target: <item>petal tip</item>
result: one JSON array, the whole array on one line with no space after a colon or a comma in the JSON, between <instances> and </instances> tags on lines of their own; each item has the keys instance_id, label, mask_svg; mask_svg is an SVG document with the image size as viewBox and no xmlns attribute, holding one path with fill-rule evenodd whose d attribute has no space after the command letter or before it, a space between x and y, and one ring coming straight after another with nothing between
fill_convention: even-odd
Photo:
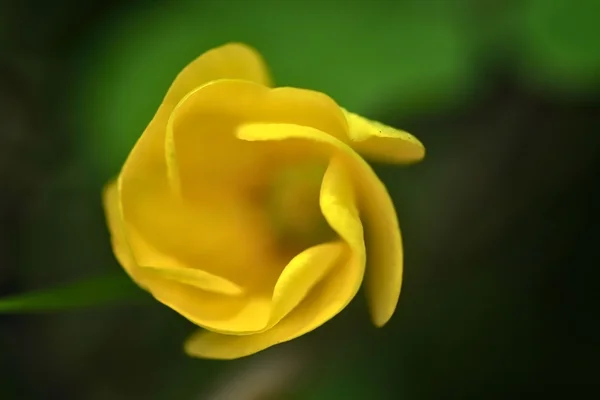
<instances>
[{"instance_id":1,"label":"petal tip","mask_svg":"<svg viewBox=\"0 0 600 400\"><path fill-rule=\"evenodd\" d=\"M183 348L184 353L190 357L215 360L232 360L242 358L256 353L262 350L249 351L242 346L241 348L235 344L235 339L228 335L219 334L209 331L198 330L191 335L184 341Z\"/></svg>"},{"instance_id":2,"label":"petal tip","mask_svg":"<svg viewBox=\"0 0 600 400\"><path fill-rule=\"evenodd\" d=\"M392 316L392 314L388 315L377 315L372 313L372 317L371 318L373 323L377 328L381 328L385 326L388 323Z\"/></svg>"}]
</instances>

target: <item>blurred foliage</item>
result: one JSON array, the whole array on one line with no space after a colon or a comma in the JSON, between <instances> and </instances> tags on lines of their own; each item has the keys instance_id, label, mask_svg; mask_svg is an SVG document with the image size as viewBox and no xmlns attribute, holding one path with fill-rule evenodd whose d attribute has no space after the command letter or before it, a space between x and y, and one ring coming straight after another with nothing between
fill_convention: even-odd
<instances>
[{"instance_id":1,"label":"blurred foliage","mask_svg":"<svg viewBox=\"0 0 600 400\"><path fill-rule=\"evenodd\" d=\"M371 366L364 362L369 356L364 354L361 358L352 362L339 363L335 365L335 371L329 371L327 380L316 381L316 384L306 386L300 389L296 389L296 393L289 395L290 400L319 400L342 399L354 400L355 399L385 399L387 395L387 391L385 387L385 383L380 377L381 375L376 366Z\"/></svg>"},{"instance_id":2,"label":"blurred foliage","mask_svg":"<svg viewBox=\"0 0 600 400\"><path fill-rule=\"evenodd\" d=\"M28 3L6 2L0 10L0 41L9 73L2 70L0 92L0 228L0 285L1 294L14 294L121 271L111 253L99 196L104 183L116 174L180 69L207 49L236 40L257 47L270 65L276 84L310 88L328 93L343 106L409 130L423 140L429 152L424 164L404 170L376 166L397 204L405 237L407 271L399 311L387 328L376 331L368 326L365 308L358 298L348 312L323 327L326 336L298 340L318 373L288 384L287 399L436 399L448 397L474 398L526 388L537 389L554 378L571 383L586 378L563 365L584 366L577 354L588 354L593 331L581 317L590 307L582 269L591 264L581 248L592 238L583 228L591 205L583 200L596 180L586 169L598 155L591 135L599 128L597 114L585 110L598 99L600 74L600 2L593 0L425 0L301 1L239 0L99 2L86 11L78 2L63 0L57 4L29 8ZM234 377L245 361L226 363L188 359L179 349L191 325L165 307L153 302L145 307L125 306L32 317L0 316L0 384L3 398L190 399L230 372ZM71 306L142 294L124 275L113 290L102 292L102 282L77 288L59 300ZM22 306L58 307L57 298L32 298ZM251 370L265 367L249 360Z\"/></svg>"},{"instance_id":3,"label":"blurred foliage","mask_svg":"<svg viewBox=\"0 0 600 400\"><path fill-rule=\"evenodd\" d=\"M595 91L596 85L600 84L600 47L598 43L600 36L600 27L597 22L600 11L600 2L593 0L580 0L575 2L568 0L528 0L523 3L521 12L523 45L521 49L523 59L522 64L528 79L548 87L550 90L559 91L569 95L586 94Z\"/></svg>"}]
</instances>

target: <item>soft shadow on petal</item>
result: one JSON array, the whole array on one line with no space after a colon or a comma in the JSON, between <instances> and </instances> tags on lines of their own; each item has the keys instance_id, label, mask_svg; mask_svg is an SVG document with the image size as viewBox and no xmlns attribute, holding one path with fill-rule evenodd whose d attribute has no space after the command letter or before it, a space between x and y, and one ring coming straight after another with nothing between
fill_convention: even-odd
<instances>
[{"instance_id":1,"label":"soft shadow on petal","mask_svg":"<svg viewBox=\"0 0 600 400\"><path fill-rule=\"evenodd\" d=\"M211 81L221 79L235 79L246 80L255 84L266 85L270 83L266 66L260 55L253 49L245 45L237 43L231 43L208 51L200 56L181 71L169 89L156 114L137 142L130 154L124 166L121 174L125 181L134 180L152 184L155 180L163 180L168 178L167 166L165 156L165 143L167 122L176 104L187 94L197 88ZM125 189L130 184L125 182Z\"/></svg>"},{"instance_id":2,"label":"soft shadow on petal","mask_svg":"<svg viewBox=\"0 0 600 400\"><path fill-rule=\"evenodd\" d=\"M164 142L166 121L170 111L163 104L135 146L124 166L119 178L120 194L110 187L106 190L112 196L120 196L122 227L124 234L138 234L150 246L143 246L139 240L128 243L133 259L139 264L162 269L169 269L177 265L177 261L189 268L197 268L231 282L246 289L275 283L276 277L263 254L258 254L264 247L261 243L265 235L261 235L255 222L260 218L239 207L239 202L225 194L220 198L207 198L204 207L194 208L184 202L170 190L166 172ZM212 329L227 332L255 331L264 327L268 320L270 297L264 298L259 293L251 298L244 296L228 296L210 293L193 286L162 277L156 277L156 273L137 267L132 270L116 245L113 245L120 262L138 284L153 294L157 299L199 325ZM211 286L221 292L237 292L231 287L208 284L204 281L205 287ZM165 264L165 254L171 255L177 259ZM244 267L245 274L240 274L240 266ZM109 225L113 224L114 218L110 217ZM109 213L109 202L104 203ZM111 231L115 236L115 231L111 226Z\"/></svg>"},{"instance_id":3,"label":"soft shadow on petal","mask_svg":"<svg viewBox=\"0 0 600 400\"><path fill-rule=\"evenodd\" d=\"M245 189L259 185L269 180L274 166L305 159L306 151L301 146L278 151L272 151L273 144L250 144L235 139L235 130L238 124L268 121L310 126L341 137L347 135L347 123L343 113L334 101L322 93L294 88L282 88L272 89L252 82L235 80L222 80L212 82L190 93L176 107L168 122L165 154L170 178L176 188L189 197L202 197L206 187L237 188Z\"/></svg>"},{"instance_id":4,"label":"soft shadow on petal","mask_svg":"<svg viewBox=\"0 0 600 400\"><path fill-rule=\"evenodd\" d=\"M168 187L163 190L147 186L129 194L127 198L134 205L126 216L127 229L141 238L130 243L139 265L162 268L181 267L200 270L218 276L250 291L255 291L273 284L277 277L281 260L274 256L272 238L268 231L265 220L251 207L226 193L212 192L194 206L168 192Z\"/></svg>"},{"instance_id":5,"label":"soft shadow on petal","mask_svg":"<svg viewBox=\"0 0 600 400\"><path fill-rule=\"evenodd\" d=\"M270 274L272 269L266 256L270 251L269 233L261 215L241 198L232 195L230 191L207 190L201 201L191 204L172 190L168 180L164 155L165 126L169 113L166 107L162 106L139 140L125 163L119 178L123 220L152 246L140 246L135 243L130 244L138 264L156 267L162 266L153 250L176 257L187 267L198 268L222 277L241 286L248 286L255 282L273 282L276 277L265 277L266 272ZM222 159L209 167L211 172L224 163ZM245 269L246 273L240 273L240 267L253 266ZM200 174L196 179L203 181Z\"/></svg>"},{"instance_id":6,"label":"soft shadow on petal","mask_svg":"<svg viewBox=\"0 0 600 400\"><path fill-rule=\"evenodd\" d=\"M119 208L118 187L115 181L105 187L103 199L114 252L119 262L136 283L147 290L158 300L176 311L197 325L222 332L251 332L263 329L269 320L271 298L245 295L233 284L229 284L215 276L209 276L204 272L202 281L198 281L198 276L186 276L188 285L181 281L185 277L176 276L176 268L172 266L177 260L166 260L156 250L152 250L153 257L161 263L159 268L148 268L138 265L130 249L130 239L139 243L134 230L125 231L125 224L121 216ZM213 293L199 288L200 284L205 288L212 289ZM236 296L223 294L228 291ZM189 274L197 274L191 268Z\"/></svg>"},{"instance_id":7,"label":"soft shadow on petal","mask_svg":"<svg viewBox=\"0 0 600 400\"><path fill-rule=\"evenodd\" d=\"M362 280L364 272L364 264L359 261L357 257L350 254L349 258L344 258L341 263L329 273L321 283L317 285L297 307L277 324L270 329L263 332L251 335L226 335L204 331L199 331L191 336L185 343L185 350L188 355L202 358L223 359L233 359L250 355L277 344L285 342L305 334L317 328L339 313L354 295Z\"/></svg>"},{"instance_id":8,"label":"soft shadow on petal","mask_svg":"<svg viewBox=\"0 0 600 400\"><path fill-rule=\"evenodd\" d=\"M272 299L273 305L268 329L278 322L295 308L309 293L316 285L320 283L329 272L338 264L343 253L344 247L342 243L338 242L331 242L312 247L302 252L291 260L282 272L275 286Z\"/></svg>"},{"instance_id":9,"label":"soft shadow on petal","mask_svg":"<svg viewBox=\"0 0 600 400\"><path fill-rule=\"evenodd\" d=\"M145 257L146 263L138 263L139 271L151 276L157 280L166 279L184 284L194 288L212 293L221 294L229 296L241 296L245 291L243 287L221 276L213 274L198 268L191 268L179 259L160 252L156 249L151 247L136 231L133 227L130 226L127 233L128 242L145 255L151 255L151 257Z\"/></svg>"},{"instance_id":10,"label":"soft shadow on petal","mask_svg":"<svg viewBox=\"0 0 600 400\"><path fill-rule=\"evenodd\" d=\"M143 133L131 152L123 168L122 175L134 174L133 179L162 179L167 176L165 153L165 143L167 122L174 108L183 97L195 89L214 80L223 79L235 79L251 81L249 83L261 86L269 83L268 73L264 62L259 54L253 49L243 44L232 43L207 51L191 63L178 75L168 91L163 102L150 123Z\"/></svg>"},{"instance_id":11,"label":"soft shadow on petal","mask_svg":"<svg viewBox=\"0 0 600 400\"><path fill-rule=\"evenodd\" d=\"M211 81L219 79L235 79L246 80L269 86L271 82L266 64L261 56L255 49L240 43L230 43L207 51L189 64L178 74L163 100L164 103L174 106L187 94L198 87Z\"/></svg>"},{"instance_id":12,"label":"soft shadow on petal","mask_svg":"<svg viewBox=\"0 0 600 400\"><path fill-rule=\"evenodd\" d=\"M253 292L247 293L240 287L233 283L208 273L189 268L183 270L162 266L158 268L138 267L139 274L144 280L135 280L144 283L148 291L159 301L172 309L193 323L197 325L216 332L242 334L260 331L268 323L271 310L271 300L268 295Z\"/></svg>"},{"instance_id":13,"label":"soft shadow on petal","mask_svg":"<svg viewBox=\"0 0 600 400\"><path fill-rule=\"evenodd\" d=\"M157 275L155 276L171 280L210 292L233 296L237 296L244 293L244 288L234 283L223 278L199 269L190 268L183 266L167 265L163 264L159 267L149 266L140 267L153 272Z\"/></svg>"},{"instance_id":14,"label":"soft shadow on petal","mask_svg":"<svg viewBox=\"0 0 600 400\"><path fill-rule=\"evenodd\" d=\"M401 289L403 266L403 252L400 231L394 206L385 187L368 164L351 148L341 141L316 129L288 124L248 124L238 128L238 137L244 140L253 141L299 139L307 139L329 145L344 160L348 173L352 177L356 193L361 219L366 231L368 265L366 275L366 290L372 318L376 326L382 326L390 319L396 307Z\"/></svg>"},{"instance_id":15,"label":"soft shadow on petal","mask_svg":"<svg viewBox=\"0 0 600 400\"><path fill-rule=\"evenodd\" d=\"M229 296L209 297L210 293L194 291L190 287L169 280L155 285L152 293L160 300L193 322L212 331L226 334L251 335L269 330L288 314L296 312L295 308L308 297L313 289L329 276L333 269L339 269L340 261L346 257L346 246L341 242L331 242L312 247L300 253L287 264L276 283L271 297L270 293L257 294L249 292L247 296L233 297ZM356 284L361 285L359 280ZM333 314L326 319L332 318Z\"/></svg>"},{"instance_id":16,"label":"soft shadow on petal","mask_svg":"<svg viewBox=\"0 0 600 400\"><path fill-rule=\"evenodd\" d=\"M268 324L271 308L270 290L257 290L259 284L268 286L273 284L276 276L264 276L270 269L262 265L255 265L237 260L238 255L235 247L216 252L213 258L207 258L207 265L189 265L181 262L179 258L171 257L152 247L141 238L133 227L129 226L127 231L129 242L144 256L134 270L134 279L144 287L159 301L177 312L195 324L214 331L229 333L244 333L260 331ZM240 285L216 273L223 272L244 283ZM252 285L249 281L258 280L257 285ZM247 269L240 272L240 265ZM223 242L221 246L227 246L228 242ZM232 267L228 262L236 263ZM218 229L213 232L218 235Z\"/></svg>"},{"instance_id":17,"label":"soft shadow on petal","mask_svg":"<svg viewBox=\"0 0 600 400\"><path fill-rule=\"evenodd\" d=\"M366 259L365 252L365 246L363 234L363 228L357 207L356 201L357 195L355 191L356 189L347 169L347 165L339 154L335 154L331 159L322 182L320 197L320 205L322 212L330 226L335 230L342 239L347 242L353 252L362 260Z\"/></svg>"},{"instance_id":18,"label":"soft shadow on petal","mask_svg":"<svg viewBox=\"0 0 600 400\"><path fill-rule=\"evenodd\" d=\"M269 296L254 293L238 296L230 296L203 291L191 286L163 278L158 278L153 283L151 293L157 300L169 307L193 323L208 330L225 334L246 334L259 331L268 324L271 308L271 300Z\"/></svg>"},{"instance_id":19,"label":"soft shadow on petal","mask_svg":"<svg viewBox=\"0 0 600 400\"><path fill-rule=\"evenodd\" d=\"M288 123L309 126L337 135L346 134L348 125L342 109L329 97L322 93L305 89L287 87L271 88L252 82L235 79L224 79L216 81L212 81L190 92L177 106L179 115L173 118L178 118L192 112L207 115L218 115L225 116L240 122L261 122L268 121L276 123Z\"/></svg>"},{"instance_id":20,"label":"soft shadow on petal","mask_svg":"<svg viewBox=\"0 0 600 400\"><path fill-rule=\"evenodd\" d=\"M376 121L372 121L353 113L345 111L349 127L350 146L365 157L379 162L406 164L418 162L425 157L425 149L421 142L412 135L404 131L387 126Z\"/></svg>"},{"instance_id":21,"label":"soft shadow on petal","mask_svg":"<svg viewBox=\"0 0 600 400\"><path fill-rule=\"evenodd\" d=\"M344 246L348 253L338 264L308 295L304 300L276 325L263 332L247 336L224 335L211 332L197 332L185 343L185 351L192 356L219 359L232 359L247 356L277 344L288 341L307 333L322 325L343 310L354 297L359 289L365 270L365 253L362 227L355 200L352 180L342 159L334 156L331 161L323 179L320 198L321 207L324 215L333 228L345 242ZM322 246L335 246L335 242ZM294 282L290 282L290 291ZM337 246L341 246L343 242L339 242Z\"/></svg>"},{"instance_id":22,"label":"soft shadow on petal","mask_svg":"<svg viewBox=\"0 0 600 400\"><path fill-rule=\"evenodd\" d=\"M161 222L171 220L169 213L178 212L178 208L172 209L168 208L173 199L168 183L166 165L164 158L164 146L165 128L170 112L169 107L162 105L159 110L137 142L126 161L119 176L119 191L123 220L134 226L146 239L154 244L154 238L147 234L144 224L151 224L156 223L157 227L152 231L157 231L167 226L161 226ZM153 264L144 260L147 255L132 249L137 259L141 259L145 264Z\"/></svg>"}]
</instances>

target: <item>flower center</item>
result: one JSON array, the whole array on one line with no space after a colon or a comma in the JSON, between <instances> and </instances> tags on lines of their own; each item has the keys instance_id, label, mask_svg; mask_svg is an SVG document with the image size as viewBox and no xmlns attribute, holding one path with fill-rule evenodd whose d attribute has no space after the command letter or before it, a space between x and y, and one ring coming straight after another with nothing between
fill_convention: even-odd
<instances>
[{"instance_id":1,"label":"flower center","mask_svg":"<svg viewBox=\"0 0 600 400\"><path fill-rule=\"evenodd\" d=\"M326 168L326 164L317 162L310 162L298 165L288 166L281 170L276 172L269 189L268 205L271 221L281 243L285 248L296 251L330 240L335 237L335 233L324 218L319 205L320 188Z\"/></svg>"}]
</instances>

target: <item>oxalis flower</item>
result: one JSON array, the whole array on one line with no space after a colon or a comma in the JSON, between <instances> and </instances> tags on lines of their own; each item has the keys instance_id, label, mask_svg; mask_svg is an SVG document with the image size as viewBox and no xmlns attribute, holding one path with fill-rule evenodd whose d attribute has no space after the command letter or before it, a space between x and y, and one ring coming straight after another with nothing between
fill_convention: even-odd
<instances>
[{"instance_id":1,"label":"oxalis flower","mask_svg":"<svg viewBox=\"0 0 600 400\"><path fill-rule=\"evenodd\" d=\"M338 314L355 296L364 279L371 316L376 326L383 326L394 313L401 287L403 263L401 237L394 208L386 189L362 156L383 162L412 163L424 158L423 144L409 134L350 113L323 93L290 87L272 88L263 59L252 49L242 44L229 44L203 53L177 76L154 117L130 153L117 179L105 187L104 202L115 256L133 280L160 301L203 329L192 335L184 346L190 356L230 360L251 354L310 332Z\"/></svg>"}]
</instances>

